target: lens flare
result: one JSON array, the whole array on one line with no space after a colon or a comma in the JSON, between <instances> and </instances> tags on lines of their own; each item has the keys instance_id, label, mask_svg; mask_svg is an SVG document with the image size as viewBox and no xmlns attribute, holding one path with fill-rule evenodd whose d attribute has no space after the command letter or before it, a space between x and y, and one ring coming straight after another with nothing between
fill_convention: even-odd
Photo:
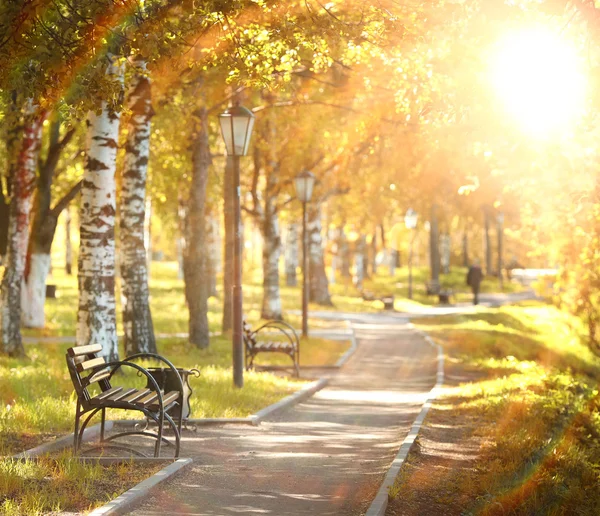
<instances>
[{"instance_id":1,"label":"lens flare","mask_svg":"<svg viewBox=\"0 0 600 516\"><path fill-rule=\"evenodd\" d=\"M532 28L507 35L499 42L491 60L491 76L494 87L509 114L518 121L525 131L535 136L543 136L567 130L583 112L585 99L586 79L582 70L581 61L575 46L563 39L555 32L546 28Z\"/></svg>"}]
</instances>

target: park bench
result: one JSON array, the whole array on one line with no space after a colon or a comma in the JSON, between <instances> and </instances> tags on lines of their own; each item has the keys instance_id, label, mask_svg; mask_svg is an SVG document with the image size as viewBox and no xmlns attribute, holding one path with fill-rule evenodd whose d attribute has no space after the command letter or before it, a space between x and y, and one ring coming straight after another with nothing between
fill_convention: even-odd
<instances>
[{"instance_id":1,"label":"park bench","mask_svg":"<svg viewBox=\"0 0 600 516\"><path fill-rule=\"evenodd\" d=\"M437 295L440 303L446 304L450 304L450 299L454 292L450 289L444 288L440 285L439 281L429 281L425 283L426 289L426 295Z\"/></svg>"},{"instance_id":2,"label":"park bench","mask_svg":"<svg viewBox=\"0 0 600 516\"><path fill-rule=\"evenodd\" d=\"M293 327L284 321L268 321L255 330L244 320L243 325L243 338L245 346L245 360L246 370L251 370L254 366L254 360L259 353L281 353L287 355L292 359L295 376L299 376L299 339ZM272 340L268 339L264 334L270 330L273 330L285 336L285 340L281 341ZM258 334L263 331L263 335Z\"/></svg>"},{"instance_id":3,"label":"park bench","mask_svg":"<svg viewBox=\"0 0 600 516\"><path fill-rule=\"evenodd\" d=\"M178 400L182 397L183 385L179 374L171 362L159 355L147 353L136 354L119 361L106 362L100 354L102 350L102 345L88 345L69 348L66 355L67 367L77 396L74 435L74 453L77 454L81 446L84 430L93 417L99 412L101 413L100 444L99 448L125 449L136 455L145 456L144 454L130 447L113 444L103 444L120 437L139 435L155 439L154 457L159 457L162 441L175 446L175 457L179 456L182 421L183 412L179 409L177 418L172 417L169 413L179 406ZM140 411L149 419L158 425L156 433L144 430L123 432L109 437L105 437L105 417L107 408ZM177 389L164 393L155 378L148 370L132 362L137 359L152 359L165 363L177 379ZM134 369L138 376L146 376L147 388L129 388L111 385L111 377L122 368ZM162 436L165 422L172 428L175 438L175 444Z\"/></svg>"},{"instance_id":4,"label":"park bench","mask_svg":"<svg viewBox=\"0 0 600 516\"><path fill-rule=\"evenodd\" d=\"M394 310L394 295L377 295L373 292L366 290L361 291L361 295L364 301L374 301L378 300L382 302L385 310Z\"/></svg>"}]
</instances>

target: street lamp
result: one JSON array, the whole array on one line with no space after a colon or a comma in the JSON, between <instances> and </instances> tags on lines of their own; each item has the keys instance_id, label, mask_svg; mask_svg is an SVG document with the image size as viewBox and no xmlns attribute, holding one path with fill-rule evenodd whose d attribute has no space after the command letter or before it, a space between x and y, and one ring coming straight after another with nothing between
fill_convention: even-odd
<instances>
[{"instance_id":1,"label":"street lamp","mask_svg":"<svg viewBox=\"0 0 600 516\"><path fill-rule=\"evenodd\" d=\"M232 294L233 333L232 337L233 357L233 371L234 383L236 387L243 387L243 371L244 353L242 333L243 318L242 303L242 249L240 191L240 177L239 158L247 153L255 119L254 113L236 103L219 116L219 122L226 149L227 155L233 157L233 224L234 246Z\"/></svg>"},{"instance_id":2,"label":"street lamp","mask_svg":"<svg viewBox=\"0 0 600 516\"><path fill-rule=\"evenodd\" d=\"M408 298L412 300L412 275L413 253L413 245L415 234L415 229L417 225L418 216L415 210L409 208L406 213L405 218L405 224L407 229L412 230L411 240L410 240L409 263L409 279Z\"/></svg>"},{"instance_id":3,"label":"street lamp","mask_svg":"<svg viewBox=\"0 0 600 516\"><path fill-rule=\"evenodd\" d=\"M503 243L503 233L504 215L502 212L498 212L497 217L497 223L498 253L498 271L499 285L501 292L503 289L502 261Z\"/></svg>"},{"instance_id":4,"label":"street lamp","mask_svg":"<svg viewBox=\"0 0 600 516\"><path fill-rule=\"evenodd\" d=\"M311 199L315 180L315 176L310 172L305 170L296 176L294 180L294 184L297 198L301 202L303 207L302 220L303 234L302 238L303 258L303 275L302 298L302 337L308 337L308 301L309 287L308 283L309 273L309 264L307 248L307 234L306 225L307 221L306 206Z\"/></svg>"}]
</instances>

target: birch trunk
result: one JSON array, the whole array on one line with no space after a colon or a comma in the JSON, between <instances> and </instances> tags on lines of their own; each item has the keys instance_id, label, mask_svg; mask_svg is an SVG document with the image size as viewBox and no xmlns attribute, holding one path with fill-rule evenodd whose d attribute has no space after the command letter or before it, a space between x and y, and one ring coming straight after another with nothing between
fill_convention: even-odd
<instances>
[{"instance_id":1,"label":"birch trunk","mask_svg":"<svg viewBox=\"0 0 600 516\"><path fill-rule=\"evenodd\" d=\"M36 170L41 141L42 116L35 116L30 105L26 114L26 120L20 152L16 168L12 177L11 198L8 230L7 249L5 261L5 268L0 289L0 328L2 352L11 356L21 356L25 355L20 331L21 315L21 290L24 273L28 242L29 221L32 205L36 174Z\"/></svg>"},{"instance_id":2,"label":"birch trunk","mask_svg":"<svg viewBox=\"0 0 600 516\"><path fill-rule=\"evenodd\" d=\"M144 245L146 253L146 258L148 274L150 274L150 271L152 259L152 200L149 194L146 198L145 209L144 232Z\"/></svg>"},{"instance_id":3,"label":"birch trunk","mask_svg":"<svg viewBox=\"0 0 600 516\"><path fill-rule=\"evenodd\" d=\"M116 323L115 292L115 228L116 186L115 181L116 155L118 143L120 114L109 108L107 102L103 102L99 113L90 112L88 119L87 152L81 191L80 234L80 249L78 261L79 304L77 318L77 345L101 344L103 348L103 355L110 361L118 358ZM107 73L114 76L121 82L123 70L111 63Z\"/></svg>"},{"instance_id":4,"label":"birch trunk","mask_svg":"<svg viewBox=\"0 0 600 516\"><path fill-rule=\"evenodd\" d=\"M344 278L348 278L352 276L350 270L351 264L350 247L348 241L344 232L343 228L340 228L339 234L338 255L340 259L340 263L341 275Z\"/></svg>"},{"instance_id":5,"label":"birch trunk","mask_svg":"<svg viewBox=\"0 0 600 516\"><path fill-rule=\"evenodd\" d=\"M279 260L281 252L281 240L279 230L279 222L277 214L274 209L272 199L265 202L265 211L262 223L263 247L262 255L263 261L263 300L261 314L261 318L266 319L276 319L278 320L282 318L282 306L280 293L279 276Z\"/></svg>"},{"instance_id":6,"label":"birch trunk","mask_svg":"<svg viewBox=\"0 0 600 516\"><path fill-rule=\"evenodd\" d=\"M207 186L210 161L210 152L208 136L208 115L205 108L201 108L196 112L198 126L192 148L192 180L186 225L188 246L184 255L185 281L185 290L189 313L189 341L201 349L209 346L208 308L209 286L207 271L208 257L206 251L205 211Z\"/></svg>"},{"instance_id":7,"label":"birch trunk","mask_svg":"<svg viewBox=\"0 0 600 516\"><path fill-rule=\"evenodd\" d=\"M286 285L292 287L297 286L297 270L299 263L299 233L298 224L294 223L290 223L288 226L288 230L286 235L285 256Z\"/></svg>"},{"instance_id":8,"label":"birch trunk","mask_svg":"<svg viewBox=\"0 0 600 516\"><path fill-rule=\"evenodd\" d=\"M431 209L430 234L430 256L431 278L432 281L439 281L440 265L439 240L439 236L437 214L437 206L433 205Z\"/></svg>"},{"instance_id":9,"label":"birch trunk","mask_svg":"<svg viewBox=\"0 0 600 516\"><path fill-rule=\"evenodd\" d=\"M71 235L71 214L70 209L68 206L65 212L65 271L68 276L72 275L72 265L73 255Z\"/></svg>"},{"instance_id":10,"label":"birch trunk","mask_svg":"<svg viewBox=\"0 0 600 516\"><path fill-rule=\"evenodd\" d=\"M209 295L215 297L218 295L217 288L217 274L219 271L221 260L221 242L219 228L219 222L218 217L211 212L205 218L206 246L206 250L208 261L207 276Z\"/></svg>"},{"instance_id":11,"label":"birch trunk","mask_svg":"<svg viewBox=\"0 0 600 516\"><path fill-rule=\"evenodd\" d=\"M328 282L325 267L323 246L322 245L321 210L320 206L313 206L308 209L308 220L307 224L310 276L309 300L320 305L333 306L328 288Z\"/></svg>"},{"instance_id":12,"label":"birch trunk","mask_svg":"<svg viewBox=\"0 0 600 516\"><path fill-rule=\"evenodd\" d=\"M151 119L154 114L151 103L151 85L149 79L138 72L132 78L127 100L131 115L127 125L127 136L121 182L120 217L119 225L121 290L123 301L122 315L123 319L125 356L137 353L157 353L156 344L149 301L148 272L148 264L146 248L146 189ZM145 63L137 61L136 67L145 69Z\"/></svg>"},{"instance_id":13,"label":"birch trunk","mask_svg":"<svg viewBox=\"0 0 600 516\"><path fill-rule=\"evenodd\" d=\"M232 230L233 228L233 196L232 192L233 186L233 157L227 156L225 169L223 190L224 200L224 263L223 286L223 304L222 331L225 332L232 328L232 300L233 260L235 241L235 235Z\"/></svg>"}]
</instances>

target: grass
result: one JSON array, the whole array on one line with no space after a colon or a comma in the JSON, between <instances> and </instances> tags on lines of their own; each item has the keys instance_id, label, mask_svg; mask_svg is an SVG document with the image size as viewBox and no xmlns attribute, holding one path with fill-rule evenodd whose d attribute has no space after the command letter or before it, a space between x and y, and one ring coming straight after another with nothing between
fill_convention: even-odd
<instances>
[{"instance_id":1,"label":"grass","mask_svg":"<svg viewBox=\"0 0 600 516\"><path fill-rule=\"evenodd\" d=\"M6 516L37 515L66 511L79 513L91 510L118 496L163 467L159 465L145 465L124 463L110 466L105 466L85 464L69 459L66 454L58 458L45 458L25 461L7 460L0 461L0 513Z\"/></svg>"},{"instance_id":2,"label":"grass","mask_svg":"<svg viewBox=\"0 0 600 516\"><path fill-rule=\"evenodd\" d=\"M600 362L582 341L583 332L579 321L551 307L537 303L491 310L481 309L474 314L423 319L415 322L445 348L448 367L453 371L476 379L446 389L425 423L434 432L436 428L461 428L463 441L480 443L475 459L466 465L457 462L455 466L422 471L428 464L418 445L410 454L408 464L391 492L398 497L392 503L401 505L422 496L429 496L431 503L443 506L454 503L453 510L466 514L600 514L600 493L597 488L600 477L600 400L597 383L600 372ZM452 445L458 451L461 442Z\"/></svg>"}]
</instances>

